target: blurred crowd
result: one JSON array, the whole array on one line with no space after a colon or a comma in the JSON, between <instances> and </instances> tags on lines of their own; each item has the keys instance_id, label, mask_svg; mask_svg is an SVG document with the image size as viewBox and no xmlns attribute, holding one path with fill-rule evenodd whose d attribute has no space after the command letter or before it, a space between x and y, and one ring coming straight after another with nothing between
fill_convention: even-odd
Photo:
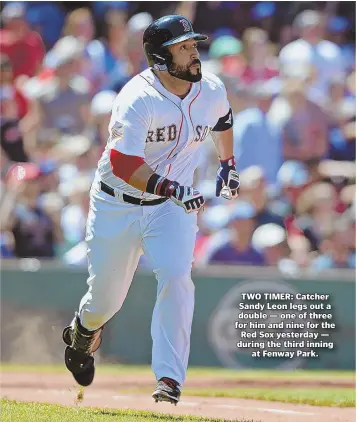
<instances>
[{"instance_id":1,"label":"blurred crowd","mask_svg":"<svg viewBox=\"0 0 357 422\"><path fill-rule=\"evenodd\" d=\"M183 14L193 22L195 30L211 36L200 51L203 69L217 74L225 83L234 115L234 150L241 179L240 198L232 203L215 197L215 175L219 162L212 140L208 139L203 146L200 164L195 176L195 184L206 198L205 210L200 212L194 266L202 268L210 264L274 266L289 275L335 268L355 268L355 85L354 2L346 2L341 10L341 2L103 2L87 2L68 11L62 2L4 2L1 13L0 48L0 121L1 125L0 240L1 258L56 258L69 265L86 265L85 226L89 203L89 192L97 163L106 145L111 108L114 98L129 79L146 68L141 42L144 29L156 18L171 13ZM150 264L143 258L139 264L145 268Z\"/></svg>"}]
</instances>

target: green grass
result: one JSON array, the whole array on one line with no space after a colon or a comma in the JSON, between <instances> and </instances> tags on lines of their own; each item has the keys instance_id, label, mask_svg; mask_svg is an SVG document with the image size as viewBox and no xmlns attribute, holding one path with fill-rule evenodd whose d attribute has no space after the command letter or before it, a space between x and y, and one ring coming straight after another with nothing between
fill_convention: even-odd
<instances>
[{"instance_id":1,"label":"green grass","mask_svg":"<svg viewBox=\"0 0 357 422\"><path fill-rule=\"evenodd\" d=\"M346 380L355 381L355 371L305 370L301 369L285 371L271 370L237 370L225 368L203 367L192 367L188 369L188 377L198 376L203 377L207 376L227 379L248 380L261 379L261 378L281 380L287 379L302 380ZM67 370L63 364L49 365L33 365L11 364L0 364L0 370L4 372L59 373L65 373ZM153 374L149 365L134 365L102 364L98 363L97 369L97 373L118 375L123 374L139 374L137 375Z\"/></svg>"},{"instance_id":2,"label":"green grass","mask_svg":"<svg viewBox=\"0 0 357 422\"><path fill-rule=\"evenodd\" d=\"M239 398L290 403L305 404L317 406L350 407L355 407L356 403L355 396L355 388L302 388L288 387L260 388L250 387L238 388L232 387L228 388L184 388L184 396L217 397ZM146 388L137 388L133 389L120 389L121 393L132 393L134 392L147 393L151 391Z\"/></svg>"},{"instance_id":3,"label":"green grass","mask_svg":"<svg viewBox=\"0 0 357 422\"><path fill-rule=\"evenodd\" d=\"M1 399L1 421L4 422L95 422L112 422L116 421L127 422L200 422L224 422L224 419L217 419L188 416L179 416L142 411L120 410L103 409L79 407L70 407L55 405L35 403L27 403L5 400L7 399ZM240 419L235 422L258 422L260 421L246 420Z\"/></svg>"},{"instance_id":4,"label":"green grass","mask_svg":"<svg viewBox=\"0 0 357 422\"><path fill-rule=\"evenodd\" d=\"M314 405L319 406L354 407L356 403L355 396L355 388L284 388L237 388L215 389L185 389L185 395L195 395L211 397L229 397L261 400Z\"/></svg>"},{"instance_id":5,"label":"green grass","mask_svg":"<svg viewBox=\"0 0 357 422\"><path fill-rule=\"evenodd\" d=\"M271 388L246 387L242 388L229 387L223 388L185 388L184 395L193 395L209 397L229 397L306 404L321 406L356 407L355 388L321 387L277 387ZM328 381L355 382L355 373L351 371L296 370L290 371L264 370L235 370L224 368L191 367L188 371L188 377L199 377L203 379L207 377L228 380L255 380L264 379L273 380ZM150 366L118 365L98 364L98 373L116 375L124 374L136 375L153 375ZM44 366L30 365L6 364L0 366L0 370L4 372L58 373L67 372L63 365ZM130 392L134 391L149 392L146 387L142 389L121 389L121 392Z\"/></svg>"}]
</instances>

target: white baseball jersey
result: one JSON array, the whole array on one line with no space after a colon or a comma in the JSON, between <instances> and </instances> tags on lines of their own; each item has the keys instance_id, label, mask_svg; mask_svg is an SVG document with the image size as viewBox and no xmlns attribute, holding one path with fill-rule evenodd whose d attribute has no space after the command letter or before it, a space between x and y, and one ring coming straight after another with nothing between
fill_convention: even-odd
<instances>
[{"instance_id":1,"label":"white baseball jersey","mask_svg":"<svg viewBox=\"0 0 357 422\"><path fill-rule=\"evenodd\" d=\"M230 108L225 87L221 80L217 76L204 71L201 81L193 84L188 95L183 100L166 90L151 69L147 69L128 82L121 91L114 102L109 127L109 139L105 150L98 164L97 177L109 185L120 189L132 196L154 199L158 197L134 188L113 174L111 170L109 155L110 149L115 149L124 154L142 157L151 168L157 173L181 184L191 186L193 182L194 172L199 163L198 155L200 147L219 119L229 112Z\"/></svg>"}]
</instances>

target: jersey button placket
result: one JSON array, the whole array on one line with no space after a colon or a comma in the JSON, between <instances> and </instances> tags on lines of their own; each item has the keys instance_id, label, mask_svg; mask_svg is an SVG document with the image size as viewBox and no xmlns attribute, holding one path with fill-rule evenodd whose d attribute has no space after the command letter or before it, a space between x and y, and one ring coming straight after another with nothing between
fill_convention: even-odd
<instances>
[{"instance_id":1,"label":"jersey button placket","mask_svg":"<svg viewBox=\"0 0 357 422\"><path fill-rule=\"evenodd\" d=\"M190 143L192 138L194 134L193 126L192 125L189 114L189 102L183 103L181 109L183 114L187 129L186 135L184 139L185 139L185 141L180 149L180 152L187 148Z\"/></svg>"}]
</instances>

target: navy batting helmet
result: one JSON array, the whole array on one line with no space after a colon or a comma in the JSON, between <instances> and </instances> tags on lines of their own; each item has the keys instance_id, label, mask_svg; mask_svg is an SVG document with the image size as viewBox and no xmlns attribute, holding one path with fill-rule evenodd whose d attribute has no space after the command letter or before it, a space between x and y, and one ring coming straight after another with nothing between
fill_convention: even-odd
<instances>
[{"instance_id":1,"label":"navy batting helmet","mask_svg":"<svg viewBox=\"0 0 357 422\"><path fill-rule=\"evenodd\" d=\"M172 56L166 47L192 38L198 41L206 40L208 37L204 35L194 32L192 24L188 19L181 15L169 15L158 19L151 23L144 33L143 38L143 46L145 55L150 66L157 70L169 70L172 63Z\"/></svg>"}]
</instances>

